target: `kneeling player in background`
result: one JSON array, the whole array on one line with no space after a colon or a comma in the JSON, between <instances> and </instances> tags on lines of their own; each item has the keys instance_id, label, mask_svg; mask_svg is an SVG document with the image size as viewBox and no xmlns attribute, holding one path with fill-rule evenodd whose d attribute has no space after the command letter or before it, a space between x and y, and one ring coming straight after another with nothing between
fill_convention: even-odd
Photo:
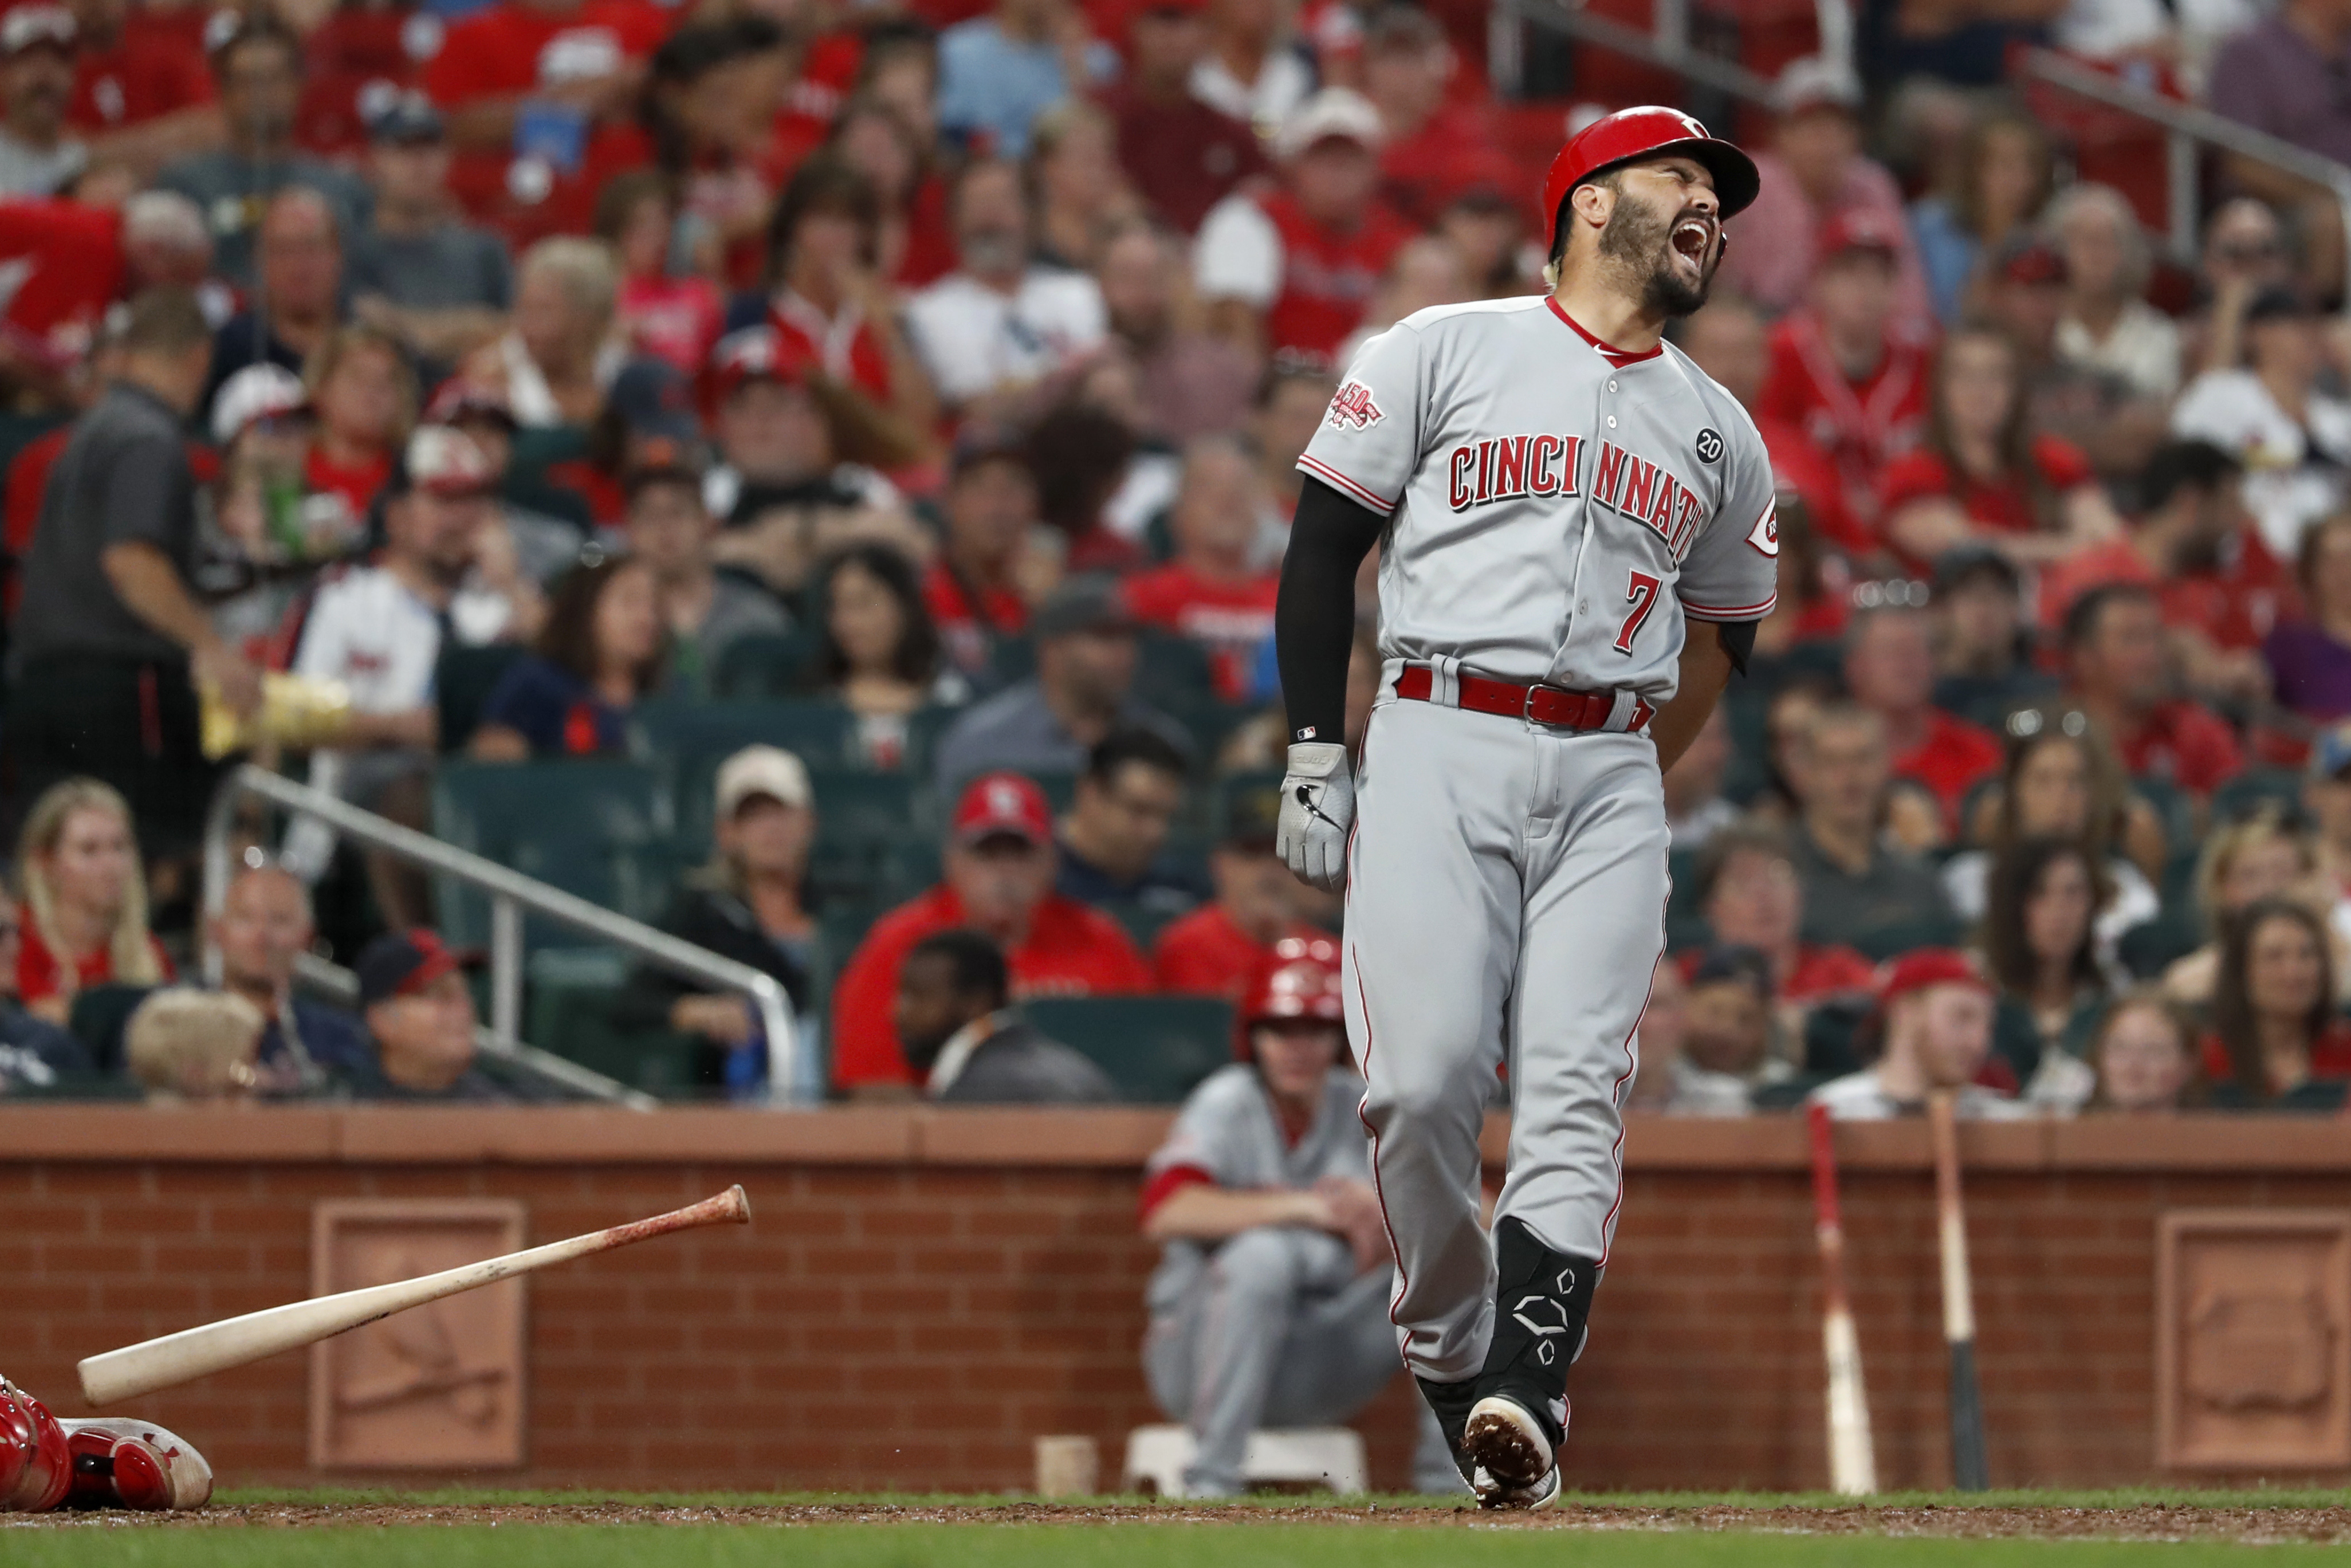
<instances>
[{"instance_id":1,"label":"kneeling player in background","mask_svg":"<svg viewBox=\"0 0 2351 1568\"><path fill-rule=\"evenodd\" d=\"M1236 1064L1218 1071L1196 1088L1148 1167L1142 1206L1144 1234L1165 1247L1149 1287L1145 1369L1157 1403L1190 1427L1198 1448L1184 1483L1193 1497L1238 1494L1251 1430L1340 1423L1374 1397L1400 1368L1387 1306L1393 1288L1393 1255L1373 1190L1358 1111L1364 1086L1345 1057L1337 949L1328 938L1284 938L1245 991L1236 1015ZM1463 1488L1436 1421L1423 1409L1413 1484L1417 1491L1459 1491Z\"/></svg>"}]
</instances>

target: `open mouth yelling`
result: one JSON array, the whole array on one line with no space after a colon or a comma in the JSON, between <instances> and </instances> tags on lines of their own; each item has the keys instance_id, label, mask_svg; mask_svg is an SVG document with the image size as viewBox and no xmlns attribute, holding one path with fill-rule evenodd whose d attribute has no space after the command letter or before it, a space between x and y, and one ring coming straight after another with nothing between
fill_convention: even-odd
<instances>
[{"instance_id":1,"label":"open mouth yelling","mask_svg":"<svg viewBox=\"0 0 2351 1568\"><path fill-rule=\"evenodd\" d=\"M1716 229L1712 222L1702 216L1692 215L1683 217L1674 225L1669 237L1671 249L1702 274L1714 247Z\"/></svg>"}]
</instances>

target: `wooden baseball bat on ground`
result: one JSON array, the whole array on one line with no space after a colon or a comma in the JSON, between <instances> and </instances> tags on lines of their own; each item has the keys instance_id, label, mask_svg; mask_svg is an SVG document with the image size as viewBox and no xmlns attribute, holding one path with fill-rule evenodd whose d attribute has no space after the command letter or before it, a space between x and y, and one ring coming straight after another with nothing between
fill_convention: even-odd
<instances>
[{"instance_id":1,"label":"wooden baseball bat on ground","mask_svg":"<svg viewBox=\"0 0 2351 1568\"><path fill-rule=\"evenodd\" d=\"M1844 1267L1844 1246L1831 1116L1826 1106L1816 1102L1808 1106L1816 1225L1823 1291L1823 1333L1827 1378L1827 1435L1832 1490L1843 1495L1865 1495L1877 1490L1869 1412L1855 1321L1849 1305Z\"/></svg>"},{"instance_id":2,"label":"wooden baseball bat on ground","mask_svg":"<svg viewBox=\"0 0 2351 1568\"><path fill-rule=\"evenodd\" d=\"M416 1278L293 1302L199 1326L84 1359L78 1364L83 1393L90 1406L104 1406L317 1342L423 1303L550 1266L674 1232L710 1225L750 1223L748 1198L739 1185L721 1194L670 1213Z\"/></svg>"},{"instance_id":3,"label":"wooden baseball bat on ground","mask_svg":"<svg viewBox=\"0 0 2351 1568\"><path fill-rule=\"evenodd\" d=\"M1949 1366L1949 1405L1954 1486L1959 1490L1980 1491L1989 1488L1986 1442L1975 1354L1975 1330L1964 1214L1961 1197L1953 1095L1939 1091L1929 1097L1928 1116L1936 1169L1944 1323Z\"/></svg>"}]
</instances>

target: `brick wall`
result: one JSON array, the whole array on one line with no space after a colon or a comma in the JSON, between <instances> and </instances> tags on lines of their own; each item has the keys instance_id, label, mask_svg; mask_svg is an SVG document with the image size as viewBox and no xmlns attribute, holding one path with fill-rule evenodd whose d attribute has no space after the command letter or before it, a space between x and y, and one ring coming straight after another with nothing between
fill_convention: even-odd
<instances>
[{"instance_id":1,"label":"brick wall","mask_svg":"<svg viewBox=\"0 0 2351 1568\"><path fill-rule=\"evenodd\" d=\"M862 1113L151 1112L112 1109L0 1111L0 1368L68 1414L79 1408L71 1364L91 1352L308 1293L310 1204L325 1197L498 1196L524 1200L534 1243L674 1207L740 1180L754 1198L756 1225L669 1239L535 1276L529 1287L529 1465L517 1482L677 1487L1022 1488L1036 1434L1092 1432L1113 1467L1125 1429L1155 1417L1136 1365L1141 1287L1154 1257L1133 1233L1136 1168L1165 1124L1155 1113ZM2337 1124L2216 1122L2153 1128L2093 1124L1968 1129L1969 1195L1994 1483L2118 1483L2154 1477L2152 1348L2156 1219L2174 1207L2350 1207L2351 1145ZM1795 1124L1645 1124L1632 1135L1625 1218L1575 1385L1575 1482L1605 1487L1817 1487L1823 1479L1819 1339L1808 1184ZM1932 1197L1922 1128L1891 1125L1844 1132L1849 1258L1885 1483L1938 1486L1948 1477ZM204 1446L230 1483L306 1479L306 1357L295 1354L139 1403ZM1363 1416L1379 1484L1402 1483L1410 1430L1402 1379Z\"/></svg>"}]
</instances>

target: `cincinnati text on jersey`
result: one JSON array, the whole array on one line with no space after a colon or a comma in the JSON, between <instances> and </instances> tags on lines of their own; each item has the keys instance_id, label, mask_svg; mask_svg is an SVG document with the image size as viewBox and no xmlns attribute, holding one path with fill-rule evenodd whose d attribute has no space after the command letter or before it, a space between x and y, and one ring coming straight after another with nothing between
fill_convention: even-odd
<instances>
[{"instance_id":1,"label":"cincinnati text on jersey","mask_svg":"<svg viewBox=\"0 0 2351 1568\"><path fill-rule=\"evenodd\" d=\"M1448 500L1454 511L1511 499L1555 497L1566 499L1584 495L1581 459L1585 447L1596 445L1588 498L1646 527L1666 541L1677 563L1683 559L1707 514L1706 503L1671 471L1607 441L1593 443L1584 436L1534 434L1479 440L1455 447L1448 459Z\"/></svg>"}]
</instances>

